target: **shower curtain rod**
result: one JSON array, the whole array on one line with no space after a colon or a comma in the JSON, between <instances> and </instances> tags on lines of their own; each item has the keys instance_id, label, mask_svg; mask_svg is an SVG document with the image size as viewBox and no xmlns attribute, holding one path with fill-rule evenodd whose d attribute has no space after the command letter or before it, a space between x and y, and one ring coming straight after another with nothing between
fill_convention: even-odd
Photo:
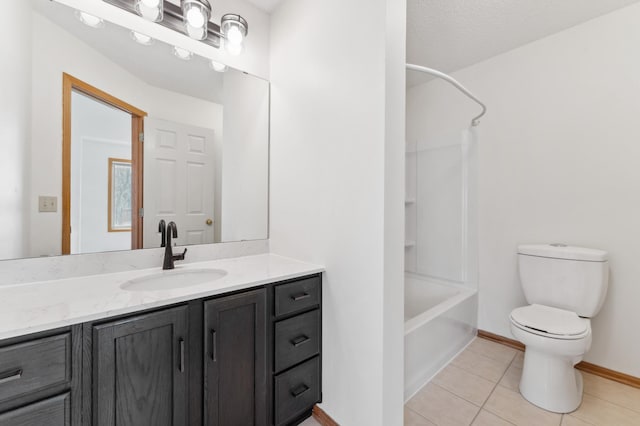
<instances>
[{"instance_id":1,"label":"shower curtain rod","mask_svg":"<svg viewBox=\"0 0 640 426\"><path fill-rule=\"evenodd\" d=\"M471 122L472 126L476 126L480 123L479 119L484 116L487 110L486 106L468 90L461 84L458 81L446 74L437 70L417 65L411 64L406 64L407 69L420 72L429 74L442 79L453 85L468 97L473 100L480 105L482 109L481 113L477 116L473 118Z\"/></svg>"}]
</instances>

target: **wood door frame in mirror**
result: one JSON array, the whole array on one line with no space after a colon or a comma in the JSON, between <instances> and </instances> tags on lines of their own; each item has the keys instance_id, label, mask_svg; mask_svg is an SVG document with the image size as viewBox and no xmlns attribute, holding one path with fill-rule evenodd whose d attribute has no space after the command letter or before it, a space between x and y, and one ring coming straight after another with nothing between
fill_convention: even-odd
<instances>
[{"instance_id":1,"label":"wood door frame in mirror","mask_svg":"<svg viewBox=\"0 0 640 426\"><path fill-rule=\"evenodd\" d=\"M132 118L132 136L131 140L132 154L132 231L132 249L142 248L143 242L143 217L138 213L143 205L143 145L144 119L147 113L89 84L66 73L63 73L63 140L62 177L62 255L70 254L71 220L70 214L71 204L71 108L72 92L75 90L130 114Z\"/></svg>"}]
</instances>

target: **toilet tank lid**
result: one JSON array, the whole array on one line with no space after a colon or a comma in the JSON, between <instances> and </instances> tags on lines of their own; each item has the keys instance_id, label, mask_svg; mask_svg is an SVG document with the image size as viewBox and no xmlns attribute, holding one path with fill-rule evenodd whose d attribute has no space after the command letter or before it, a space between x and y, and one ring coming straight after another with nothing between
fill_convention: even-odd
<instances>
[{"instance_id":1,"label":"toilet tank lid","mask_svg":"<svg viewBox=\"0 0 640 426\"><path fill-rule=\"evenodd\" d=\"M562 244L527 244L518 246L518 254L559 259L583 261L602 262L607 261L608 257L608 253L606 251L595 249L579 247Z\"/></svg>"}]
</instances>

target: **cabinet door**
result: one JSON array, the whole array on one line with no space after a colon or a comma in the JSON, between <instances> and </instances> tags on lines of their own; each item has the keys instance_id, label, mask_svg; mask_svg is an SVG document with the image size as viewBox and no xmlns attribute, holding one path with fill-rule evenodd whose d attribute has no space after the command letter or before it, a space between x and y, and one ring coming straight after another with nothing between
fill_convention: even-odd
<instances>
[{"instance_id":1,"label":"cabinet door","mask_svg":"<svg viewBox=\"0 0 640 426\"><path fill-rule=\"evenodd\" d=\"M205 424L209 426L262 426L267 424L267 401L266 334L267 330L266 305L266 291L262 289L205 302Z\"/></svg>"},{"instance_id":2,"label":"cabinet door","mask_svg":"<svg viewBox=\"0 0 640 426\"><path fill-rule=\"evenodd\" d=\"M188 424L187 410L188 346L185 341L188 333L188 308L183 306L100 325L93 327L93 424L97 426L182 426Z\"/></svg>"}]
</instances>

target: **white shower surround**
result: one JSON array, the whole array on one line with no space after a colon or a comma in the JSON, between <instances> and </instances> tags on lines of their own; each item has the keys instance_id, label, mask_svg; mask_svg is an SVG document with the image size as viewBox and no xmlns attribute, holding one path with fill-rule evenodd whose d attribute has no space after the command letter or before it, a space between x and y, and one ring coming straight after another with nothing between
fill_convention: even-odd
<instances>
[{"instance_id":1,"label":"white shower surround","mask_svg":"<svg viewBox=\"0 0 640 426\"><path fill-rule=\"evenodd\" d=\"M454 142L437 144L430 140L408 144L407 157L406 207L407 211L406 239L412 243L406 246L405 303L405 352L404 395L405 401L409 399L445 366L474 338L477 330L477 254L476 187L477 135L474 129L451 135L447 140Z\"/></svg>"}]
</instances>

